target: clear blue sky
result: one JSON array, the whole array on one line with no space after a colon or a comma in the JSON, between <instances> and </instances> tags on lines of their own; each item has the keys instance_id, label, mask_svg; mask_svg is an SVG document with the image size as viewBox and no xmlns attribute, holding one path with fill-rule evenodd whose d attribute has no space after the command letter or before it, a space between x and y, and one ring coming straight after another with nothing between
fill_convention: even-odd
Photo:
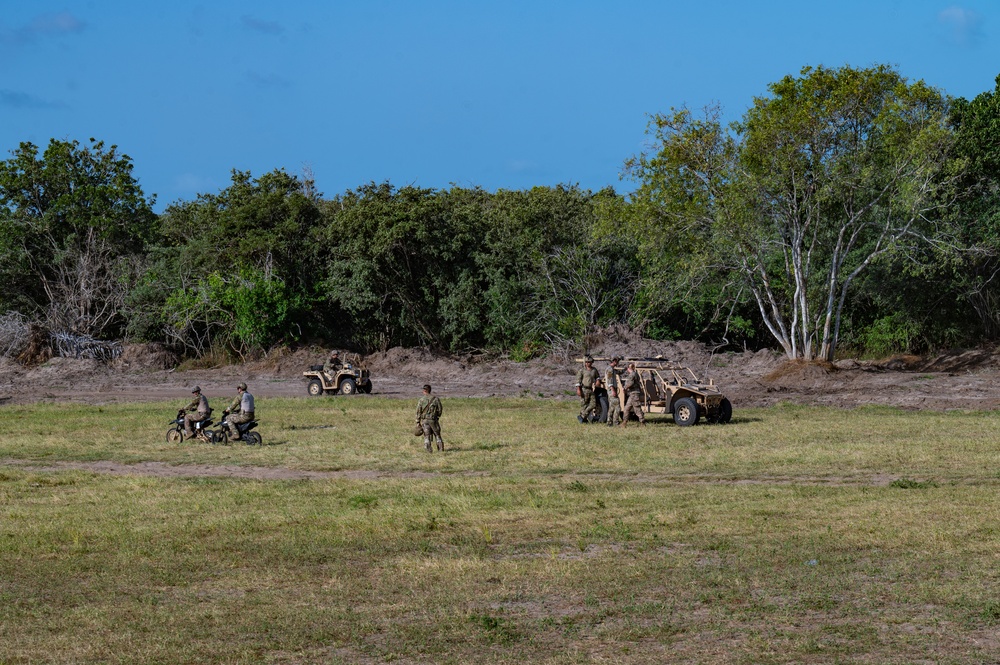
<instances>
[{"instance_id":1,"label":"clear blue sky","mask_svg":"<svg viewBox=\"0 0 1000 665\"><path fill-rule=\"evenodd\" d=\"M922 79L953 96L973 97L992 88L1000 69L1000 3L995 0L915 0L728 2L506 0L502 2L410 0L188 2L0 0L0 159L26 140L44 147L51 138L86 141L93 136L130 154L144 192L158 195L157 207L227 187L231 169L249 170L256 176L279 167L298 175L308 166L327 197L372 181L436 188L478 185L490 190L570 183L594 190L610 185L625 193L635 185L618 180L623 161L643 148L647 115L685 104L695 109L717 101L734 120L773 82L808 65L893 65L909 79Z\"/></svg>"}]
</instances>

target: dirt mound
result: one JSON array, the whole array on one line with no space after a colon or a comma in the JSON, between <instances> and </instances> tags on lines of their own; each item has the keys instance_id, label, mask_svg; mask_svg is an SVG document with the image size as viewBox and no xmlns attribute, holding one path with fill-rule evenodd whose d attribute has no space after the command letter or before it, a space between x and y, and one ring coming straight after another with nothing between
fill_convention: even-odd
<instances>
[{"instance_id":1,"label":"dirt mound","mask_svg":"<svg viewBox=\"0 0 1000 665\"><path fill-rule=\"evenodd\" d=\"M137 344L127 345L123 348L122 353L111 365L120 369L147 370L165 370L173 368L179 363L180 359L178 355L168 349L165 345L157 343Z\"/></svg>"},{"instance_id":2,"label":"dirt mound","mask_svg":"<svg viewBox=\"0 0 1000 665\"><path fill-rule=\"evenodd\" d=\"M838 368L828 361L787 360L761 378L763 382L783 385L800 384L814 384L819 381L826 381Z\"/></svg>"}]
</instances>

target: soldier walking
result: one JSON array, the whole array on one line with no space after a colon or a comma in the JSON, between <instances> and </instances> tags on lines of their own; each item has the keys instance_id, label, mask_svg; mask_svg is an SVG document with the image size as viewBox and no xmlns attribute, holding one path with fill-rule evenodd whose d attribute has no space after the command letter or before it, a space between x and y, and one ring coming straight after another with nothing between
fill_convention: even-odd
<instances>
[{"instance_id":1,"label":"soldier walking","mask_svg":"<svg viewBox=\"0 0 1000 665\"><path fill-rule=\"evenodd\" d=\"M636 369L634 361L628 364L628 370L623 379L623 388L626 398L626 402L622 416L620 427L625 428L632 412L636 414L640 425L645 426L644 415L641 408L642 397L640 376Z\"/></svg>"},{"instance_id":2,"label":"soldier walking","mask_svg":"<svg viewBox=\"0 0 1000 665\"><path fill-rule=\"evenodd\" d=\"M609 367L605 370L605 384L609 393L609 409L607 419L607 426L612 427L618 424L622 421L622 409L621 400L619 396L619 379L622 375L622 371L619 367L620 357L614 356L610 361Z\"/></svg>"},{"instance_id":3,"label":"soldier walking","mask_svg":"<svg viewBox=\"0 0 1000 665\"><path fill-rule=\"evenodd\" d=\"M444 451L444 445L441 435L441 429L439 420L443 410L440 399L432 394L432 387L426 383L423 387L423 395L418 401L416 413L416 421L423 431L425 448L427 452L433 452L431 441L433 437L439 451Z\"/></svg>"},{"instance_id":4,"label":"soldier walking","mask_svg":"<svg viewBox=\"0 0 1000 665\"><path fill-rule=\"evenodd\" d=\"M577 372L576 391L581 400L581 411L577 418L580 423L589 422L590 414L598 409L594 389L595 385L600 379L600 374L593 366L594 358L587 354L584 361L584 367Z\"/></svg>"},{"instance_id":5,"label":"soldier walking","mask_svg":"<svg viewBox=\"0 0 1000 665\"><path fill-rule=\"evenodd\" d=\"M229 406L224 412L224 415L228 415L227 423L231 436L232 440L240 440L238 425L254 420L255 414L254 396L248 392L246 383L242 382L237 386L238 393Z\"/></svg>"},{"instance_id":6,"label":"soldier walking","mask_svg":"<svg viewBox=\"0 0 1000 665\"><path fill-rule=\"evenodd\" d=\"M196 386L191 390L194 397L192 402L183 409L187 412L184 418L185 433L187 439L194 438L195 434L194 425L205 420L211 411L207 398L201 392L200 386Z\"/></svg>"}]
</instances>

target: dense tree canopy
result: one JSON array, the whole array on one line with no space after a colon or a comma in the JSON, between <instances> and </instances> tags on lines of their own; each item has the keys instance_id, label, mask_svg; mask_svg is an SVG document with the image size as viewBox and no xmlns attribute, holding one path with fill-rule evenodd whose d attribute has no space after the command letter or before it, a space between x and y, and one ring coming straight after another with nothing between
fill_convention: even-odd
<instances>
[{"instance_id":1,"label":"dense tree canopy","mask_svg":"<svg viewBox=\"0 0 1000 665\"><path fill-rule=\"evenodd\" d=\"M0 315L39 322L54 331L170 344L195 356L217 353L245 359L280 344L316 342L367 351L398 345L423 345L446 351L486 350L522 359L549 349L588 345L591 334L619 324L661 339L695 338L722 348L778 346L790 357L832 359L841 346L855 353L882 354L997 341L1000 331L1000 85L970 100L952 99L919 81L909 81L889 66L864 69L811 67L773 83L737 122L726 124L718 107L695 113L684 107L650 117L650 150L625 161L625 173L638 187L628 196L565 185L516 191L453 187L441 190L372 182L327 198L317 193L314 182L279 169L258 176L237 170L223 190L172 203L159 216L133 176L131 159L91 138L89 145L53 140L44 152L25 142L0 167Z\"/></svg>"}]
</instances>

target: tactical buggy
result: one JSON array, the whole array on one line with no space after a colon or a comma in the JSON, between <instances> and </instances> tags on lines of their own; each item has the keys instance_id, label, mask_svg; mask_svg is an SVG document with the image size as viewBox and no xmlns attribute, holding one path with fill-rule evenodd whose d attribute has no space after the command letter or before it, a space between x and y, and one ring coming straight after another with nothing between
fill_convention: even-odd
<instances>
[{"instance_id":1,"label":"tactical buggy","mask_svg":"<svg viewBox=\"0 0 1000 665\"><path fill-rule=\"evenodd\" d=\"M713 379L702 380L688 367L674 364L661 357L648 358L624 358L619 366L623 369L617 388L618 398L623 408L627 400L621 382L624 378L627 365L634 362L639 379L642 413L670 413L678 425L685 426L695 425L702 418L711 423L729 423L732 417L732 404L715 384ZM602 414L598 414L600 420L606 421L607 407L601 404ZM595 358L594 361L609 361L611 358Z\"/></svg>"}]
</instances>

